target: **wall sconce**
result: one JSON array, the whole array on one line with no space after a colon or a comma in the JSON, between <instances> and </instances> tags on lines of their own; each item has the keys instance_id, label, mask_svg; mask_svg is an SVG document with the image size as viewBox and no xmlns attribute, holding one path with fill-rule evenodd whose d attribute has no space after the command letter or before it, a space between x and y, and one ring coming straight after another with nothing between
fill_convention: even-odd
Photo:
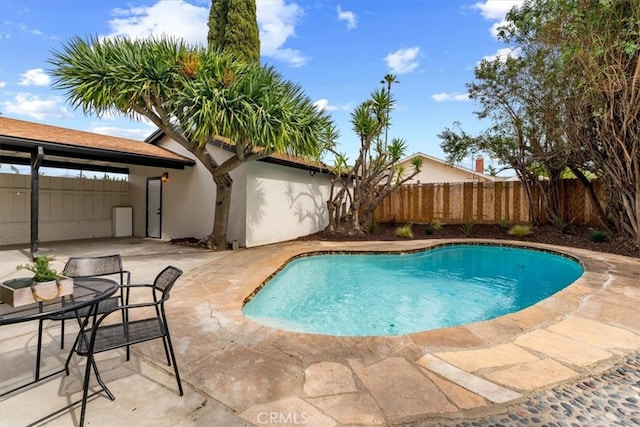
<instances>
[{"instance_id":1,"label":"wall sconce","mask_svg":"<svg viewBox=\"0 0 640 427\"><path fill-rule=\"evenodd\" d=\"M164 172L161 176L161 179L162 183L167 183L169 180L169 174L168 172Z\"/></svg>"},{"instance_id":2,"label":"wall sconce","mask_svg":"<svg viewBox=\"0 0 640 427\"><path fill-rule=\"evenodd\" d=\"M311 170L309 170L310 176L313 176L311 177L315 176L316 172L317 171Z\"/></svg>"}]
</instances>

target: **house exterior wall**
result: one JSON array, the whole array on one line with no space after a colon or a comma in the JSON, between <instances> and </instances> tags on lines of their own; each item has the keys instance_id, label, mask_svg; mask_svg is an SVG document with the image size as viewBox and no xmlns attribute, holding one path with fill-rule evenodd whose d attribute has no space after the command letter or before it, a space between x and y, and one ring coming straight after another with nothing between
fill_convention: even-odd
<instances>
[{"instance_id":1,"label":"house exterior wall","mask_svg":"<svg viewBox=\"0 0 640 427\"><path fill-rule=\"evenodd\" d=\"M457 182L491 182L491 179L475 174L471 170L467 171L461 168L452 167L445 164L436 162L427 158L423 158L423 164L420 172L410 180L406 184ZM405 164L407 170L413 170L413 166L409 162Z\"/></svg>"},{"instance_id":2,"label":"house exterior wall","mask_svg":"<svg viewBox=\"0 0 640 427\"><path fill-rule=\"evenodd\" d=\"M39 176L39 241L51 241L109 237L113 235L112 224L112 207L129 206L129 183L125 181L110 181L99 179L72 178ZM30 175L8 174L0 174L0 245L29 243L31 226L30 221L30 183L31 179Z\"/></svg>"},{"instance_id":3,"label":"house exterior wall","mask_svg":"<svg viewBox=\"0 0 640 427\"><path fill-rule=\"evenodd\" d=\"M327 225L326 202L329 192L330 179L325 175L317 174L313 176L307 171L260 161L251 161L231 171L233 182L227 238L229 242L237 240L239 245L248 247L287 240L319 231ZM162 239L168 239L189 237L204 238L212 232L215 208L215 185L209 172L197 161L194 167L168 171L170 176L169 182L162 184L162 210L163 214ZM155 168L131 167L131 197L134 208L134 235L144 236L146 231L146 181L148 177L159 177L165 170ZM187 157L193 157L187 150L166 136L158 145ZM208 150L219 164L230 157L231 153L211 145Z\"/></svg>"},{"instance_id":4,"label":"house exterior wall","mask_svg":"<svg viewBox=\"0 0 640 427\"><path fill-rule=\"evenodd\" d=\"M134 235L144 237L146 233L146 187L148 178L158 178L165 172L169 172L169 181L162 184L162 213L161 236L163 240L192 237L200 239L211 234L213 228L215 207L216 187L210 174L198 161L194 167L188 167L183 170L173 170L158 168L131 166L130 171L130 189L134 215ZM242 166L231 172L233 182L228 239L244 242L244 230L245 206L244 185L246 172ZM194 157L179 144L166 136L158 145L187 157ZM231 154L211 146L209 150L218 162L224 161Z\"/></svg>"},{"instance_id":5,"label":"house exterior wall","mask_svg":"<svg viewBox=\"0 0 640 427\"><path fill-rule=\"evenodd\" d=\"M170 240L175 238L194 237L200 238L207 235L212 231L213 219L202 213L213 211L212 190L207 185L206 177L198 176L199 171L194 168L187 168L183 170L169 170L160 168L138 167L130 167L130 196L132 201L134 222L133 227L134 236L145 237L147 229L147 179L152 178L160 178L164 172L169 172L169 181L161 184L162 190L162 197L161 204L162 208L161 239Z\"/></svg>"},{"instance_id":6,"label":"house exterior wall","mask_svg":"<svg viewBox=\"0 0 640 427\"><path fill-rule=\"evenodd\" d=\"M326 206L330 188L330 177L319 173L312 175L308 171L262 162L250 162L247 166L246 199L247 203L246 230L246 247L255 246L287 240L314 233L325 228L328 223L328 216Z\"/></svg>"},{"instance_id":7,"label":"house exterior wall","mask_svg":"<svg viewBox=\"0 0 640 427\"><path fill-rule=\"evenodd\" d=\"M204 238L212 232L215 208L215 185L208 171L198 162L196 166L178 170L130 165L129 181L112 181L40 176L40 241L47 241L105 237L113 236L112 207L131 206L133 215L133 236L146 237L147 178L160 178L164 172L169 172L169 181L162 184L162 212L161 239L166 240L189 237ZM317 232L325 228L327 224L326 202L329 193L330 177L319 173L312 175L308 171L254 160L231 171L233 182L227 238L230 242L237 240L240 246L253 246L287 240ZM0 245L30 242L30 175L0 174ZM158 144L184 156L191 157L190 153L173 140L166 137ZM209 150L216 160L221 163L232 154L213 146Z\"/></svg>"}]
</instances>

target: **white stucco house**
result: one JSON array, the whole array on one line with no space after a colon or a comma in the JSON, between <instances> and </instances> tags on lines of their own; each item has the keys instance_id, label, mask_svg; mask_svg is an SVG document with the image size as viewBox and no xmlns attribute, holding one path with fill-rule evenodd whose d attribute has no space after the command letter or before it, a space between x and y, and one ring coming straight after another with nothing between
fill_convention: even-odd
<instances>
[{"instance_id":1,"label":"white stucco house","mask_svg":"<svg viewBox=\"0 0 640 427\"><path fill-rule=\"evenodd\" d=\"M156 131L144 141L139 141L79 131L8 118L0 116L0 165L31 165L31 176L0 172L0 245L87 238L136 236L163 239L202 238L212 233L215 207L215 185L211 176L189 151L160 131ZM283 241L314 233L325 228L328 221L326 206L332 177L325 166L284 155L274 155L260 160L245 163L230 173L233 182L227 240L248 247ZM401 161L408 164L418 155L422 158L423 168L411 183L492 181L496 178L482 174L482 159L476 160L478 171L450 165L440 159L421 153L417 153ZM120 173L128 176L127 180L120 181L40 175L39 166ZM232 155L232 147L222 141L215 141L206 148L219 164ZM31 212L36 212L36 222Z\"/></svg>"},{"instance_id":2,"label":"white stucco house","mask_svg":"<svg viewBox=\"0 0 640 427\"><path fill-rule=\"evenodd\" d=\"M420 172L410 180L406 182L407 185L414 184L436 183L473 182L493 182L500 179L498 178L484 174L484 159L479 155L475 160L475 170L465 168L460 166L447 164L447 161L419 152L401 160L399 163L406 166L406 170L413 170L411 163L414 158L422 158L422 167Z\"/></svg>"},{"instance_id":3,"label":"white stucco house","mask_svg":"<svg viewBox=\"0 0 640 427\"><path fill-rule=\"evenodd\" d=\"M39 230L37 240L46 241L118 236L128 235L116 233L116 218L125 213L118 221L130 222L129 235L169 240L189 237L202 238L211 233L213 226L215 195L215 185L210 175L187 150L160 132L154 132L145 142L96 134L0 117L0 159L2 164L32 165L31 183L28 176L0 172L0 244L28 243L33 232L32 210L37 211ZM253 246L292 239L324 229L327 223L326 206L330 182L326 169L297 158L275 155L264 159L243 164L231 173L233 184L228 239L242 246ZM34 165L123 173L129 175L126 181L40 176ZM208 149L219 163L231 155L228 145L210 143ZM36 176L36 204L31 196Z\"/></svg>"},{"instance_id":4,"label":"white stucco house","mask_svg":"<svg viewBox=\"0 0 640 427\"><path fill-rule=\"evenodd\" d=\"M239 245L248 247L287 240L317 232L325 228L327 224L326 204L329 192L330 178L325 167L321 167L303 159L277 154L260 160L245 163L230 173L233 181L229 227L227 237L230 242L237 241ZM215 185L208 171L197 161L194 166L170 173L167 181L154 186L152 182L166 172L161 168L151 169L132 166L130 175L132 204L134 208L134 229L141 231L150 220L145 213L150 211L141 201L148 203L152 191L161 191L161 238L166 239L185 237L205 237L212 232L215 197ZM185 157L193 157L190 152L159 130L147 138L147 142ZM208 150L217 162L221 163L232 155L232 147L220 141L208 145Z\"/></svg>"}]
</instances>

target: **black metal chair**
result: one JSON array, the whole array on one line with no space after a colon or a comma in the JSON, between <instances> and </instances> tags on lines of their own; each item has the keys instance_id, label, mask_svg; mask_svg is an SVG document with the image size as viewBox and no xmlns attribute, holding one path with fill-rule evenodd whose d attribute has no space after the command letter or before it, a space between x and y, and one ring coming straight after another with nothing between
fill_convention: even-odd
<instances>
[{"instance_id":1,"label":"black metal chair","mask_svg":"<svg viewBox=\"0 0 640 427\"><path fill-rule=\"evenodd\" d=\"M89 257L70 257L67 261L63 270L62 275L72 278L79 278L103 276L112 276L119 279L119 283L121 287L120 295L101 302L98 306L96 315L102 313L113 308L124 304L124 295L122 291L122 286L130 284L130 272L123 269L121 256L118 254L112 255ZM89 309L87 308L76 313L72 311L59 315L43 318L39 320L38 340L37 344L36 367L35 379L38 380L40 375L43 324L45 320L61 321L61 349L64 349L65 333L65 320L76 319L80 322L82 318L86 317ZM127 349L127 361L129 357L129 354Z\"/></svg>"},{"instance_id":2,"label":"black metal chair","mask_svg":"<svg viewBox=\"0 0 640 427\"><path fill-rule=\"evenodd\" d=\"M92 365L95 372L96 378L101 387L107 394L111 400L116 399L103 382L101 378L94 359L94 354L119 348L147 341L162 338L168 365L173 365L180 396L184 395L172 344L165 312L164 304L169 298L170 292L175 282L182 274L182 270L172 266L168 266L159 273L152 284L135 285L135 284L122 286L126 290L125 305L108 310L98 317L90 329L81 330L75 352L79 355L87 357L87 361L83 386L83 394L80 425L84 423L89 387L89 382ZM133 304L129 303L130 290L136 288L146 288L151 290L153 301ZM122 322L112 323L112 314L124 309L126 313ZM67 360L67 374L69 360Z\"/></svg>"}]
</instances>

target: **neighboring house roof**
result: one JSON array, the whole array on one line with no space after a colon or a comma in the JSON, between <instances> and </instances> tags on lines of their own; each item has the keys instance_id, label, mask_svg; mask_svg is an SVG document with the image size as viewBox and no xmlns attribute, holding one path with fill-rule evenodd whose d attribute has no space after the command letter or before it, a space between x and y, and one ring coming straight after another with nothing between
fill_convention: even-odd
<instances>
[{"instance_id":1,"label":"neighboring house roof","mask_svg":"<svg viewBox=\"0 0 640 427\"><path fill-rule=\"evenodd\" d=\"M306 170L327 172L329 168L326 164L310 159L297 156L293 156L282 153L273 153L267 157L257 160L260 161L270 163ZM211 142L215 145L226 151L235 152L233 141L223 137L218 136ZM153 144L157 144L166 134L160 129L158 129L145 139L146 142Z\"/></svg>"},{"instance_id":2,"label":"neighboring house roof","mask_svg":"<svg viewBox=\"0 0 640 427\"><path fill-rule=\"evenodd\" d=\"M0 151L3 163L29 164L29 158L24 153L30 153L38 146L42 146L45 156L42 166L88 168L88 164L95 170L107 170L122 169L108 163L143 165L179 169L196 164L193 160L152 144L140 141L69 129L3 117L0 117Z\"/></svg>"},{"instance_id":3,"label":"neighboring house roof","mask_svg":"<svg viewBox=\"0 0 640 427\"><path fill-rule=\"evenodd\" d=\"M457 165L453 165L443 160L433 156L418 152L399 161L400 164L406 163L410 163L415 157L420 157L447 167L449 167L464 173L465 174L471 174L479 178L484 179L490 181L498 181L502 179L496 177L477 172L471 169L465 168Z\"/></svg>"}]
</instances>

